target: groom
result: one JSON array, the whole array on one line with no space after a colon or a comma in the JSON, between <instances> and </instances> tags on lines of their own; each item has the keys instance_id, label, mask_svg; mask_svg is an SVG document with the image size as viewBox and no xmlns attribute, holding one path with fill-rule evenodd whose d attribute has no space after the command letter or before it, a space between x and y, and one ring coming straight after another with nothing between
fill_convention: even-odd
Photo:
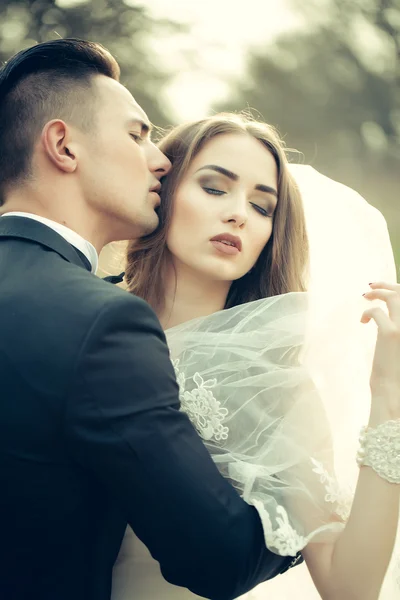
<instances>
[{"instance_id":1,"label":"groom","mask_svg":"<svg viewBox=\"0 0 400 600\"><path fill-rule=\"evenodd\" d=\"M0 72L0 351L0 599L4 600L106 600L110 597L112 569L128 522L159 562L165 579L210 599L232 599L288 568L292 558L279 557L266 550L259 516L220 475L187 417L179 409L178 390L163 332L154 313L145 302L95 277L98 253L106 243L147 235L157 227L160 180L171 169L168 159L150 142L148 117L119 81L119 67L110 54L97 44L75 40L59 40L35 46L14 56Z\"/></svg>"}]
</instances>

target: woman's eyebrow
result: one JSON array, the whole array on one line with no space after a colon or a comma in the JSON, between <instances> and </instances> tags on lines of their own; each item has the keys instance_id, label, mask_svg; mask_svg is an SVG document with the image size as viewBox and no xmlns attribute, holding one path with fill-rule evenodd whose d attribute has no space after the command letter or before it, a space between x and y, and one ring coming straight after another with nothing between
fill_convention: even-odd
<instances>
[{"instance_id":1,"label":"woman's eyebrow","mask_svg":"<svg viewBox=\"0 0 400 600\"><path fill-rule=\"evenodd\" d=\"M206 165L197 170L196 172L203 170L213 170L225 176L234 181L238 181L239 180L239 176L231 171L217 165Z\"/></svg>"}]
</instances>

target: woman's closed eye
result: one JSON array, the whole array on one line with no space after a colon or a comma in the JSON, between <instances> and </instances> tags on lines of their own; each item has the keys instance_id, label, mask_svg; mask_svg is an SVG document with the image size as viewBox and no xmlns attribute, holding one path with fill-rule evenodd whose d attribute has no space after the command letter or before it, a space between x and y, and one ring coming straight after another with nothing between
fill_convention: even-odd
<instances>
[{"instance_id":1,"label":"woman's closed eye","mask_svg":"<svg viewBox=\"0 0 400 600\"><path fill-rule=\"evenodd\" d=\"M260 213L263 216L271 218L273 217L274 211L273 209L266 209L254 203L250 203L256 211Z\"/></svg>"},{"instance_id":2,"label":"woman's closed eye","mask_svg":"<svg viewBox=\"0 0 400 600\"><path fill-rule=\"evenodd\" d=\"M251 206L260 214L265 217L273 218L273 209L267 209L260 206L252 202L250 202ZM228 193L224 191L216 188L205 186L203 186L203 189L207 194L220 196L225 194Z\"/></svg>"},{"instance_id":3,"label":"woman's closed eye","mask_svg":"<svg viewBox=\"0 0 400 600\"><path fill-rule=\"evenodd\" d=\"M203 190L207 193L213 195L223 195L228 193L222 190L206 186L203 186Z\"/></svg>"}]
</instances>

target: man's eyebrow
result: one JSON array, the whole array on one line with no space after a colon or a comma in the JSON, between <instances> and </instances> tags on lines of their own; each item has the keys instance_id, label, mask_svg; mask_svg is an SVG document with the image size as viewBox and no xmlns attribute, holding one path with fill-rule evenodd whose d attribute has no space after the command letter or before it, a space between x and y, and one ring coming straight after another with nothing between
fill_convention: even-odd
<instances>
[{"instance_id":1,"label":"man's eyebrow","mask_svg":"<svg viewBox=\"0 0 400 600\"><path fill-rule=\"evenodd\" d=\"M203 170L212 170L217 172L225 176L234 181L239 181L239 176L231 171L224 168L220 166L210 164L212 165L206 165L200 168L197 172ZM255 187L256 190L264 192L276 196L274 197L278 197L277 190L269 186L261 184L257 184Z\"/></svg>"},{"instance_id":2,"label":"man's eyebrow","mask_svg":"<svg viewBox=\"0 0 400 600\"><path fill-rule=\"evenodd\" d=\"M151 123L146 121L146 122L142 120L137 118L134 118L129 120L128 124L131 125L140 125L141 129L141 135L147 135L151 132L153 128Z\"/></svg>"}]
</instances>

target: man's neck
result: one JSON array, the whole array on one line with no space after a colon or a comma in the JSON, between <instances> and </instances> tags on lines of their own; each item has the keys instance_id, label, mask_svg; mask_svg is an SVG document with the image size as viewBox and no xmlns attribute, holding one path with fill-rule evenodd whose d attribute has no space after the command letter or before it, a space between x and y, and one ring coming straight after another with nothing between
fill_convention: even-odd
<instances>
[{"instance_id":1,"label":"man's neck","mask_svg":"<svg viewBox=\"0 0 400 600\"><path fill-rule=\"evenodd\" d=\"M176 270L176 278L174 272L171 268L167 276L167 281L165 299L165 305L159 316L160 322L164 329L167 329L196 318L210 315L224 308L231 283L230 281L213 280L202 276L197 272L191 270L184 265L180 265Z\"/></svg>"},{"instance_id":2,"label":"man's neck","mask_svg":"<svg viewBox=\"0 0 400 600\"><path fill-rule=\"evenodd\" d=\"M96 226L97 220L94 214L88 214L89 210L81 204L72 201L72 198L60 198L54 197L48 202L43 201L43 197L34 193L20 193L12 194L0 208L0 216L7 213L16 212L27 213L37 217L43 218L67 228L71 230L93 245L99 255L103 247L107 242L101 237L100 228Z\"/></svg>"}]
</instances>

